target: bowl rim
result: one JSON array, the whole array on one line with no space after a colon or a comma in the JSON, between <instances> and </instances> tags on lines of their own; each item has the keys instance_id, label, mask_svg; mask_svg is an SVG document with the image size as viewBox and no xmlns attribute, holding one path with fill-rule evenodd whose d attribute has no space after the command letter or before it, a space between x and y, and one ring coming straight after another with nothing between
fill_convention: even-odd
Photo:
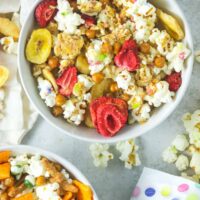
<instances>
[{"instance_id":1,"label":"bowl rim","mask_svg":"<svg viewBox=\"0 0 200 200\"><path fill-rule=\"evenodd\" d=\"M33 154L38 154L46 157L50 160L55 161L59 163L71 174L79 180L85 184L86 184L92 188L94 200L98 200L97 194L96 193L92 185L91 184L82 172L74 165L66 159L60 156L55 153L36 147L35 147L28 145L7 145L5 146L0 146L0 151L10 150L15 153L15 152L20 151L25 151L25 153L29 153L35 155Z\"/></svg>"},{"instance_id":2,"label":"bowl rim","mask_svg":"<svg viewBox=\"0 0 200 200\"><path fill-rule=\"evenodd\" d=\"M45 113L44 113L36 106L34 101L31 97L31 93L29 93L28 89L26 86L25 81L23 77L23 71L21 65L21 57L22 56L18 56L18 66L20 78L24 89L29 99L35 108L43 118L46 121L61 132L62 132L68 136L73 137L73 138L87 142L95 142L106 143L110 143L110 144L138 137L148 133L149 132L154 128L158 126L168 118L180 103L184 96L189 85L192 73L194 61L194 53L193 40L191 32L191 29L183 12L176 0L175 0L170 4L174 4L178 10L181 16L180 16L184 25L185 29L187 29L187 42L190 46L191 55L187 58L188 62L187 71L187 78L184 82L181 93L176 93L176 100L171 103L172 105L167 110L166 114L162 117L158 117L156 122L148 127L147 130L134 133L134 135L130 135L128 134L123 136L123 138L114 137L106 138L102 136L102 139L85 137L80 134L79 135L75 134L72 133L57 125L48 118ZM36 0L29 13L26 18L24 25L22 28L21 33L25 31L28 20L31 16L33 13L36 6L41 0ZM20 55L20 52L24 52L24 50L20 45L22 40L25 40L22 37L23 34L20 34L18 50L19 54ZM81 131L81 126L80 129Z\"/></svg>"}]
</instances>

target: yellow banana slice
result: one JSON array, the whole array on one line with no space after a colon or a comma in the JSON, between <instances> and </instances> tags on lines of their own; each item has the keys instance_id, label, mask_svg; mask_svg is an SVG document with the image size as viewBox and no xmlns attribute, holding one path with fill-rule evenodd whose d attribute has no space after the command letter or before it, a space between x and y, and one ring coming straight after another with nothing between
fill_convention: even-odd
<instances>
[{"instance_id":1,"label":"yellow banana slice","mask_svg":"<svg viewBox=\"0 0 200 200\"><path fill-rule=\"evenodd\" d=\"M26 56L28 61L35 64L42 64L46 62L51 52L52 42L52 37L50 32L46 29L38 29L34 31L33 31L30 39L26 47Z\"/></svg>"},{"instance_id":2,"label":"yellow banana slice","mask_svg":"<svg viewBox=\"0 0 200 200\"><path fill-rule=\"evenodd\" d=\"M0 66L0 87L4 86L9 77L9 71L6 67L2 66Z\"/></svg>"},{"instance_id":3,"label":"yellow banana slice","mask_svg":"<svg viewBox=\"0 0 200 200\"><path fill-rule=\"evenodd\" d=\"M7 18L3 17L0 17L0 33L5 36L10 36L14 38L16 40L18 40L20 32L20 30L15 23L11 21Z\"/></svg>"},{"instance_id":4,"label":"yellow banana slice","mask_svg":"<svg viewBox=\"0 0 200 200\"><path fill-rule=\"evenodd\" d=\"M166 29L169 34L176 40L180 40L184 39L185 35L183 30L178 21L172 16L166 13L159 9L157 9L157 15L160 20Z\"/></svg>"},{"instance_id":5,"label":"yellow banana slice","mask_svg":"<svg viewBox=\"0 0 200 200\"><path fill-rule=\"evenodd\" d=\"M52 73L47 69L43 69L42 73L43 72L44 79L45 77L53 86L56 92L58 89L58 85L57 87L56 81Z\"/></svg>"}]
</instances>

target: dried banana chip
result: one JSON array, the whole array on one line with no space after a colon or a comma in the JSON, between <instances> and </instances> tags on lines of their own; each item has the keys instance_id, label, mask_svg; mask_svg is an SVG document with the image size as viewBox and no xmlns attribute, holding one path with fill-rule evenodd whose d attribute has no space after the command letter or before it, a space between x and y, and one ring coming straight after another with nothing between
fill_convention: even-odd
<instances>
[{"instance_id":1,"label":"dried banana chip","mask_svg":"<svg viewBox=\"0 0 200 200\"><path fill-rule=\"evenodd\" d=\"M180 40L184 39L185 35L183 30L178 21L172 16L166 13L159 9L157 9L157 15L160 20L166 29L169 34L176 40Z\"/></svg>"},{"instance_id":2,"label":"dried banana chip","mask_svg":"<svg viewBox=\"0 0 200 200\"><path fill-rule=\"evenodd\" d=\"M9 20L8 18L0 17L0 32L2 35L9 36L13 37L15 40L18 40L20 32L20 30L15 23Z\"/></svg>"},{"instance_id":3,"label":"dried banana chip","mask_svg":"<svg viewBox=\"0 0 200 200\"><path fill-rule=\"evenodd\" d=\"M9 77L9 71L6 67L2 66L0 66L0 87L4 86L4 85L8 79Z\"/></svg>"},{"instance_id":4,"label":"dried banana chip","mask_svg":"<svg viewBox=\"0 0 200 200\"><path fill-rule=\"evenodd\" d=\"M43 69L43 72L42 70L44 78L48 80L53 86L53 88L56 90L54 91L58 91L58 87L56 83L56 81L52 73L47 69Z\"/></svg>"}]
</instances>

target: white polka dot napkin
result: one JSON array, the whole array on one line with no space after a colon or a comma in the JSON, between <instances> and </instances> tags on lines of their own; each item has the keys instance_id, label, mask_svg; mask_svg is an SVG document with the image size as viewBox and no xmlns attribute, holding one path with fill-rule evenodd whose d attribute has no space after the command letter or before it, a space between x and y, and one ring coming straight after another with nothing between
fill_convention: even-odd
<instances>
[{"instance_id":1,"label":"white polka dot napkin","mask_svg":"<svg viewBox=\"0 0 200 200\"><path fill-rule=\"evenodd\" d=\"M147 168L144 168L143 172L137 184L132 193L132 195L131 200L200 200L200 184L198 184L192 181L179 177L172 175L159 171Z\"/></svg>"}]
</instances>

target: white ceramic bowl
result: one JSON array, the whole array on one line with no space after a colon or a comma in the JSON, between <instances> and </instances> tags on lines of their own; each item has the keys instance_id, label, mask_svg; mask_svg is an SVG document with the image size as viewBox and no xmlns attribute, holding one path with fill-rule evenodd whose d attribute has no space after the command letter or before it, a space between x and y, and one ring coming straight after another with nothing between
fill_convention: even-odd
<instances>
[{"instance_id":1,"label":"white ceramic bowl","mask_svg":"<svg viewBox=\"0 0 200 200\"><path fill-rule=\"evenodd\" d=\"M32 154L38 154L47 158L52 161L56 162L62 165L69 173L73 177L87 185L91 187L93 191L94 196L94 200L98 200L98 198L93 188L89 182L83 174L73 165L70 162L55 154L41 149L39 148L23 145L17 145L13 146L6 146L0 147L0 151L9 150L10 150L15 153L20 154L25 154L23 153Z\"/></svg>"},{"instance_id":2,"label":"white ceramic bowl","mask_svg":"<svg viewBox=\"0 0 200 200\"><path fill-rule=\"evenodd\" d=\"M37 0L30 13L26 20L24 27L22 29L21 35L19 43L19 55L18 60L19 70L22 82L25 90L29 98L35 106L38 111L43 117L47 121L55 127L66 134L75 138L91 142L113 143L115 142L128 139L139 136L147 132L151 129L157 126L167 118L174 110L180 102L184 95L188 86L190 79L192 71L193 63L193 45L192 38L189 26L182 11L180 9L178 5L175 0L162 0L152 1L156 6L161 8L170 12L178 18L184 27L186 36L184 41L192 52L185 65L185 69L182 75L183 77L183 82L181 87L176 95L175 100L171 103L164 105L160 108L154 111L153 115L148 122L143 125L138 124L131 126L127 126L123 129L115 136L111 138L105 138L98 134L95 129L90 129L86 127L79 127L73 126L63 120L54 117L49 110L43 101L40 97L37 88L36 83L31 73L31 69L30 64L26 59L24 54L26 42L35 26L34 13L35 8L39 1Z\"/></svg>"}]
</instances>

